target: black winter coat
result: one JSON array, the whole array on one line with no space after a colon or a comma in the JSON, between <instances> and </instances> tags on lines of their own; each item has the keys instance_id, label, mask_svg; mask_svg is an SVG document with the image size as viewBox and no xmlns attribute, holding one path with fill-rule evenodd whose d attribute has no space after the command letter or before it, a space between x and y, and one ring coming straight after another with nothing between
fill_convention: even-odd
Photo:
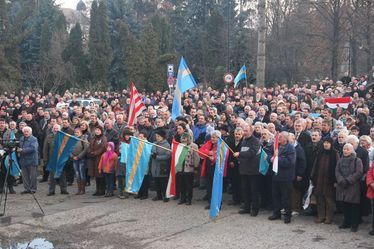
<instances>
[{"instance_id":1,"label":"black winter coat","mask_svg":"<svg viewBox=\"0 0 374 249\"><path fill-rule=\"evenodd\" d=\"M252 135L250 138L244 138L241 145L241 148L239 156L239 170L241 175L259 175L259 162L261 151L261 145L259 140Z\"/></svg>"}]
</instances>

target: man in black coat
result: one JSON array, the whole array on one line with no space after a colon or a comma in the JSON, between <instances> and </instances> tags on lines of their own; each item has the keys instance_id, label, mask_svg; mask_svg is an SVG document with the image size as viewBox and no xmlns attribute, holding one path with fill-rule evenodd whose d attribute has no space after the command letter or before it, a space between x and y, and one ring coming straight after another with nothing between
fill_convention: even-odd
<instances>
[{"instance_id":1,"label":"man in black coat","mask_svg":"<svg viewBox=\"0 0 374 249\"><path fill-rule=\"evenodd\" d=\"M306 146L311 143L311 136L305 131L306 127L306 121L303 119L297 119L294 124L295 134L297 141L301 146L305 151Z\"/></svg>"},{"instance_id":2,"label":"man in black coat","mask_svg":"<svg viewBox=\"0 0 374 249\"><path fill-rule=\"evenodd\" d=\"M230 153L228 160L228 170L227 168L228 177L230 181L232 188L232 202L229 203L229 205L240 205L241 201L241 178L239 170L239 163L238 158L234 157L232 153ZM239 128L236 128L234 132L234 136L230 136L227 141L228 146L233 149L234 152L240 152L241 148L241 144L243 139L243 132L242 128L238 127Z\"/></svg>"},{"instance_id":3,"label":"man in black coat","mask_svg":"<svg viewBox=\"0 0 374 249\"><path fill-rule=\"evenodd\" d=\"M244 214L249 213L253 216L257 216L259 209L259 194L260 192L259 187L260 183L259 162L261 150L261 145L259 140L253 136L253 127L249 125L245 125L243 128L243 136L244 136L240 152L235 152L234 157L238 158L239 162L239 171L241 176L242 196L245 205L243 209L239 211L240 214Z\"/></svg>"}]
</instances>

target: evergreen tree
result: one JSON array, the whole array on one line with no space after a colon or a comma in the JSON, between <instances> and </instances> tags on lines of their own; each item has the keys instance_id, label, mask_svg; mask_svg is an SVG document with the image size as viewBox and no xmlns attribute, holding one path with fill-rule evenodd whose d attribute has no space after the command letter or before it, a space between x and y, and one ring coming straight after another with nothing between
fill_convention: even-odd
<instances>
[{"instance_id":1,"label":"evergreen tree","mask_svg":"<svg viewBox=\"0 0 374 249\"><path fill-rule=\"evenodd\" d=\"M84 53L83 48L83 36L80 24L78 22L71 30L68 40L67 45L63 51L62 57L65 62L69 62L73 65L74 69L74 76L75 84L81 87L89 80L89 70L87 66L87 59Z\"/></svg>"},{"instance_id":2,"label":"evergreen tree","mask_svg":"<svg viewBox=\"0 0 374 249\"><path fill-rule=\"evenodd\" d=\"M95 0L92 4L91 13L90 33L89 46L90 70L92 78L93 83L100 84L105 87L109 87L108 80L109 72L111 60L111 54L110 39L108 21L107 9L104 1L99 1L99 6Z\"/></svg>"},{"instance_id":3,"label":"evergreen tree","mask_svg":"<svg viewBox=\"0 0 374 249\"><path fill-rule=\"evenodd\" d=\"M162 89L165 84L162 83L166 80L163 80L162 77L161 69L158 65L158 61L160 53L159 52L160 45L159 44L159 39L158 35L154 30L151 24L146 26L142 32L141 37L141 44L142 50L145 56L144 80L145 80L144 84L144 88L148 90L155 90Z\"/></svg>"},{"instance_id":4,"label":"evergreen tree","mask_svg":"<svg viewBox=\"0 0 374 249\"><path fill-rule=\"evenodd\" d=\"M119 26L119 31L121 39L120 43L123 50L123 57L126 73L125 82L128 83L133 82L137 84L139 91L141 88L139 87L144 87L144 81L145 57L143 52L139 44L139 43L131 33L127 24L122 22Z\"/></svg>"}]
</instances>

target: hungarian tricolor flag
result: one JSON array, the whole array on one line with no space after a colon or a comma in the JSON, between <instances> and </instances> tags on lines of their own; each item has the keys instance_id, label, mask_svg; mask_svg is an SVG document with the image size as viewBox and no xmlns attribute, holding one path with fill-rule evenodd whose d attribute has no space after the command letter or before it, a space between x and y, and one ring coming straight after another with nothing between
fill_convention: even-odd
<instances>
[{"instance_id":1,"label":"hungarian tricolor flag","mask_svg":"<svg viewBox=\"0 0 374 249\"><path fill-rule=\"evenodd\" d=\"M345 109L347 109L349 105L352 101L351 97L342 97L338 98L327 98L325 99L325 103L328 107L332 109L336 109L337 107L341 107Z\"/></svg>"},{"instance_id":2,"label":"hungarian tricolor flag","mask_svg":"<svg viewBox=\"0 0 374 249\"><path fill-rule=\"evenodd\" d=\"M278 155L273 157L273 169L272 167L273 173L274 171L276 175L278 172ZM274 143L274 152L278 152L279 135L279 134L277 131Z\"/></svg>"},{"instance_id":3,"label":"hungarian tricolor flag","mask_svg":"<svg viewBox=\"0 0 374 249\"><path fill-rule=\"evenodd\" d=\"M166 191L166 197L168 198L172 197L176 195L176 173L182 171L182 167L185 159L189 151L189 147L186 146L174 140L173 139L172 146L172 154L171 167L170 174Z\"/></svg>"}]
</instances>

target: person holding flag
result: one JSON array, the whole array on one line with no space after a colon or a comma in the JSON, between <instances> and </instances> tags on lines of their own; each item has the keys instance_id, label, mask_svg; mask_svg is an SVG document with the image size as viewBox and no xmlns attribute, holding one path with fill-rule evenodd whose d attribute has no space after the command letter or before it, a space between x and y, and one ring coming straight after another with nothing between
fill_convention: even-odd
<instances>
[{"instance_id":1,"label":"person holding flag","mask_svg":"<svg viewBox=\"0 0 374 249\"><path fill-rule=\"evenodd\" d=\"M194 173L195 169L199 167L200 158L197 152L198 148L196 144L192 142L192 137L187 131L181 135L181 142L190 148L186 156L182 167L181 176L180 181L181 179L180 188L181 194L181 198L178 204L182 204L191 205L193 192Z\"/></svg>"},{"instance_id":2,"label":"person holding flag","mask_svg":"<svg viewBox=\"0 0 374 249\"><path fill-rule=\"evenodd\" d=\"M244 64L238 73L234 80L234 88L237 88L239 84L239 82L243 79L247 79L246 71L246 67Z\"/></svg>"},{"instance_id":3,"label":"person holding flag","mask_svg":"<svg viewBox=\"0 0 374 249\"><path fill-rule=\"evenodd\" d=\"M236 152L232 155L239 159L239 169L241 177L242 194L242 198L244 202L244 209L239 210L239 214L243 214L250 213L251 216L257 216L259 211L260 182L259 163L261 151L261 146L260 142L253 134L253 127L247 124L243 126L243 140L241 144L241 148L240 152Z\"/></svg>"},{"instance_id":4,"label":"person holding flag","mask_svg":"<svg viewBox=\"0 0 374 249\"><path fill-rule=\"evenodd\" d=\"M273 204L273 214L267 219L274 220L281 219L281 209L284 208L285 210L285 214L284 223L287 224L291 222L292 211L291 208L291 198L293 187L293 181L295 177L295 173L296 153L294 146L288 142L289 133L284 131L279 134L279 144L278 149L274 151L274 157L278 157L278 170L276 174L273 174L272 188Z\"/></svg>"},{"instance_id":5,"label":"person holding flag","mask_svg":"<svg viewBox=\"0 0 374 249\"><path fill-rule=\"evenodd\" d=\"M151 154L152 160L151 171L153 176L155 180L155 185L157 196L153 198L153 201L164 200L162 201L167 202L170 200L166 196L166 189L167 187L170 168L170 164L171 154L170 150L171 146L166 139L166 133L164 129L156 129L155 133L155 137L156 141L155 144L152 148Z\"/></svg>"},{"instance_id":6,"label":"person holding flag","mask_svg":"<svg viewBox=\"0 0 374 249\"><path fill-rule=\"evenodd\" d=\"M199 154L202 159L201 170L201 177L206 177L206 190L207 192L206 197L207 202L208 200L209 205L206 206L205 209L210 209L210 206L212 194L213 180L215 168L216 161L217 143L221 136L220 132L216 130L214 130L211 134L211 136L210 140L205 143L199 150Z\"/></svg>"}]
</instances>

